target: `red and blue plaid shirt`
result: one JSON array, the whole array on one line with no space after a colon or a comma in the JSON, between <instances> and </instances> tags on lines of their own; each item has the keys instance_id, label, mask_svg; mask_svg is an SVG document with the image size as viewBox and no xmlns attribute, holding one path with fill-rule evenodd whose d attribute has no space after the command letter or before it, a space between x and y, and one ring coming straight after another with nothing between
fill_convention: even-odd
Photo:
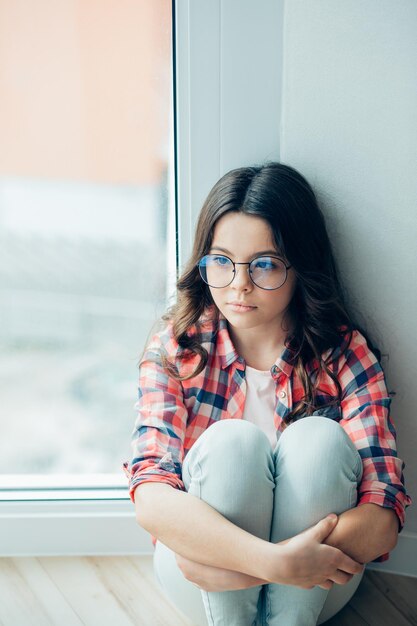
<instances>
[{"instance_id":1,"label":"red and blue plaid shirt","mask_svg":"<svg viewBox=\"0 0 417 626\"><path fill-rule=\"evenodd\" d=\"M154 335L146 349L139 366L138 400L134 406L138 412L132 436L133 459L123 463L122 468L129 480L129 496L134 503L134 491L139 484L146 482L164 482L185 491L182 475L182 463L188 452L201 434L216 421L224 419L242 419L245 401L245 362L236 352L228 331L226 319L220 314L218 325L206 314L199 329L203 347L208 351L208 361L201 373L187 380L179 381L172 377L161 364L161 353L174 363L182 376L193 371L200 357L194 356L182 362L177 357L182 350L173 336L172 323ZM340 345L326 352L324 358L332 356L330 365L342 388L342 401L330 406L325 406L338 395L335 383L328 374L320 373L319 392L315 399L318 409L313 414L326 416L339 422L355 445L363 461L363 475L358 490L358 504L371 503L394 509L399 519L399 531L404 527L405 508L413 502L405 490L403 472L405 465L396 453L396 432L390 416L391 399L388 394L383 369L361 333L354 329L349 345L343 355L350 334L342 332ZM282 432L286 426L284 419L304 394L303 386L291 362L292 351L286 347L271 369L271 375L276 383L276 404L274 423L277 431ZM310 374L319 364L316 359L305 367ZM389 552L376 558L375 562L388 560ZM157 539L151 536L154 546ZM196 326L189 333L196 332Z\"/></svg>"}]
</instances>

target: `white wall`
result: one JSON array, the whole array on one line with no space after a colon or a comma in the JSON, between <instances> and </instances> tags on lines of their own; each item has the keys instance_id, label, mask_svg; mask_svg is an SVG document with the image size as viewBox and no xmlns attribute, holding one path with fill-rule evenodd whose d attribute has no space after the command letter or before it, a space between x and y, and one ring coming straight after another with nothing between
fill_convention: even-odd
<instances>
[{"instance_id":1,"label":"white wall","mask_svg":"<svg viewBox=\"0 0 417 626\"><path fill-rule=\"evenodd\" d=\"M344 2L332 0L286 0L284 11L284 59L281 136L281 161L297 168L307 177L316 189L328 222L342 274L355 305L383 353L389 353L389 361L383 361L390 389L397 391L391 406L391 415L397 430L398 456L407 463L404 472L407 490L415 502L407 509L405 530L417 532L417 407L414 396L417 376L416 356L417 338L417 253L417 79L417 2L413 0L348 0Z\"/></svg>"}]
</instances>

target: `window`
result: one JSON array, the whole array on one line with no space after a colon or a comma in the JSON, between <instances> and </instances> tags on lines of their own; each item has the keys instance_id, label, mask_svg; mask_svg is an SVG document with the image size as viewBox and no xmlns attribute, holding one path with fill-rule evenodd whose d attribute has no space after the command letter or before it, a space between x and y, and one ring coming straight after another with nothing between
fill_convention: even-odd
<instances>
[{"instance_id":1,"label":"window","mask_svg":"<svg viewBox=\"0 0 417 626\"><path fill-rule=\"evenodd\" d=\"M167 267L175 267L175 246L172 160L172 47L171 2L167 0L88 2L68 0L58 3L47 0L31 5L2 0L0 27L0 135L0 362L1 426L0 455L0 485L28 490L37 486L112 486L115 473L122 484L121 459L130 457L129 434L133 426L133 408L138 358L153 321L165 307L170 286Z\"/></svg>"}]
</instances>

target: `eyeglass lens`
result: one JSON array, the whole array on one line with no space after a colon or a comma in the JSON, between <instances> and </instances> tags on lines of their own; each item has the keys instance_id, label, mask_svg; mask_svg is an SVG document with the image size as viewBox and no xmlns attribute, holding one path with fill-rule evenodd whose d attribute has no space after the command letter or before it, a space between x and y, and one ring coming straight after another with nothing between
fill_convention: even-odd
<instances>
[{"instance_id":1,"label":"eyeglass lens","mask_svg":"<svg viewBox=\"0 0 417 626\"><path fill-rule=\"evenodd\" d=\"M264 256L254 259L249 266L249 273L254 284L264 289L277 289L285 282L286 278L287 272L284 262L277 258L268 256ZM209 285L216 288L225 287L231 283L235 275L233 262L228 257L221 255L206 255L200 260L199 265L200 274L203 280Z\"/></svg>"}]
</instances>

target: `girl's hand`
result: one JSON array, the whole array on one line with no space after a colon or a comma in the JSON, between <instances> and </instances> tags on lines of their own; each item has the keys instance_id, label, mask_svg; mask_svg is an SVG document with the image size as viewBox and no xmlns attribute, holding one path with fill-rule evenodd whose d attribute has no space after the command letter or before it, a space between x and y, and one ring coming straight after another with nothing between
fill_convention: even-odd
<instances>
[{"instance_id":1,"label":"girl's hand","mask_svg":"<svg viewBox=\"0 0 417 626\"><path fill-rule=\"evenodd\" d=\"M354 574L362 572L365 565L357 562L338 549L321 543L335 528L338 518L335 516L322 519L318 523L299 534L275 545L284 546L284 574L285 582L282 581L282 573L277 582L296 586L306 589L312 589L315 585L329 590L335 582L342 585L350 581Z\"/></svg>"},{"instance_id":2,"label":"girl's hand","mask_svg":"<svg viewBox=\"0 0 417 626\"><path fill-rule=\"evenodd\" d=\"M238 572L211 566L198 563L185 558L178 554L175 554L176 561L185 578L201 589L208 591L222 591L242 589L269 583L268 581L260 579Z\"/></svg>"}]
</instances>

